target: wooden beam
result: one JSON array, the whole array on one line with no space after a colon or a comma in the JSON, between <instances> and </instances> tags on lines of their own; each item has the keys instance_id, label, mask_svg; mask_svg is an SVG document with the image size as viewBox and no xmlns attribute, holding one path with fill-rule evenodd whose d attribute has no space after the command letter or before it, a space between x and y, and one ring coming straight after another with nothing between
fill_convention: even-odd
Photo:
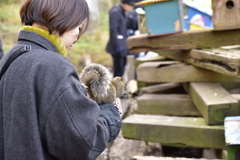
<instances>
[{"instance_id":1,"label":"wooden beam","mask_svg":"<svg viewBox=\"0 0 240 160\"><path fill-rule=\"evenodd\" d=\"M224 126L220 125L221 126L210 126L206 124L204 118L190 117L183 117L152 115L143 115L135 114L130 116L123 120L122 129L122 133L124 138L141 140L158 143L165 144L176 144L183 146L207 148L226 149L224 133Z\"/></svg>"},{"instance_id":2,"label":"wooden beam","mask_svg":"<svg viewBox=\"0 0 240 160\"><path fill-rule=\"evenodd\" d=\"M240 78L232 76L225 75L215 72L197 67L187 64L176 61L161 61L159 62L149 62L143 63L137 67L137 80L139 81L152 83L163 82L179 82L177 83L186 82L201 81L205 82L207 81L211 82L230 81L235 81L239 82Z\"/></svg>"},{"instance_id":3,"label":"wooden beam","mask_svg":"<svg viewBox=\"0 0 240 160\"><path fill-rule=\"evenodd\" d=\"M135 36L132 36L127 39L128 49L129 49L131 53L142 52L153 51L161 49L162 50L185 50L201 48L213 48L211 47L217 48L223 46L236 45L240 44L240 29L237 29L233 30L223 30L219 31L211 30L202 30L186 31L181 33L161 36L149 37L150 36L144 34Z\"/></svg>"},{"instance_id":4,"label":"wooden beam","mask_svg":"<svg viewBox=\"0 0 240 160\"><path fill-rule=\"evenodd\" d=\"M190 50L174 50L168 51L158 50L156 51L157 53L170 59L181 61L191 64L195 66L214 71L220 73L232 76L240 76L240 51L235 49L234 50L218 49L208 49L201 50L194 49Z\"/></svg>"},{"instance_id":5,"label":"wooden beam","mask_svg":"<svg viewBox=\"0 0 240 160\"><path fill-rule=\"evenodd\" d=\"M185 94L145 94L143 95L138 97L137 100L138 108L137 113L142 114L148 114L163 115L182 116L201 116L201 115L192 101L189 95Z\"/></svg>"},{"instance_id":6,"label":"wooden beam","mask_svg":"<svg viewBox=\"0 0 240 160\"><path fill-rule=\"evenodd\" d=\"M212 125L222 125L224 122L224 118L228 116L235 116L240 115L239 102L232 96L218 83L190 82L188 88L189 94L195 105L198 109L200 113L201 113L207 124Z\"/></svg>"}]
</instances>

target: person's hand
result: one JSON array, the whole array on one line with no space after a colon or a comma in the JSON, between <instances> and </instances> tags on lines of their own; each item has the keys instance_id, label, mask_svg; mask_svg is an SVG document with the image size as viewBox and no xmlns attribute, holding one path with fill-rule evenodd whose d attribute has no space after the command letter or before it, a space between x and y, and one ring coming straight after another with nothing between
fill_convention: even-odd
<instances>
[{"instance_id":1,"label":"person's hand","mask_svg":"<svg viewBox=\"0 0 240 160\"><path fill-rule=\"evenodd\" d=\"M122 107L120 98L116 98L114 102L113 101L114 106L118 109L120 115L121 113L122 115Z\"/></svg>"}]
</instances>

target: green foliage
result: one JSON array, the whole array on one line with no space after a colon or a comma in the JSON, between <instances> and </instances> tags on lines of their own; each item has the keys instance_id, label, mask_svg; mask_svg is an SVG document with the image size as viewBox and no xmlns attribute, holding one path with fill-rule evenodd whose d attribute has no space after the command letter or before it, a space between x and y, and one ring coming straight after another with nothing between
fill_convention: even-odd
<instances>
[{"instance_id":1,"label":"green foliage","mask_svg":"<svg viewBox=\"0 0 240 160\"><path fill-rule=\"evenodd\" d=\"M1 0L0 3L1 4L15 4L21 2L20 0Z\"/></svg>"},{"instance_id":2,"label":"green foliage","mask_svg":"<svg viewBox=\"0 0 240 160\"><path fill-rule=\"evenodd\" d=\"M0 24L1 22L0 29L1 33L10 32L14 32L18 31L21 27L21 24L19 14L19 8L20 6L16 4L4 4L6 5L1 5L0 10Z\"/></svg>"},{"instance_id":3,"label":"green foliage","mask_svg":"<svg viewBox=\"0 0 240 160\"><path fill-rule=\"evenodd\" d=\"M19 14L20 4L4 4L0 5L0 38L2 38L3 44L3 49L5 52L10 49L13 45L13 44L17 42L17 37L18 33L22 26L20 20Z\"/></svg>"}]
</instances>

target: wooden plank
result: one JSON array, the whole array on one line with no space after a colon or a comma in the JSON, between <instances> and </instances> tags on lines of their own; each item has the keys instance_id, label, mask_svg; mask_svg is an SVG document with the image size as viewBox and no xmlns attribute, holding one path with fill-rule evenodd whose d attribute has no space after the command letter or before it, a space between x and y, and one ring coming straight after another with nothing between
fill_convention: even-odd
<instances>
[{"instance_id":1,"label":"wooden plank","mask_svg":"<svg viewBox=\"0 0 240 160\"><path fill-rule=\"evenodd\" d=\"M232 97L239 101L239 105L240 103L240 94L231 94Z\"/></svg>"},{"instance_id":2,"label":"wooden plank","mask_svg":"<svg viewBox=\"0 0 240 160\"><path fill-rule=\"evenodd\" d=\"M149 62L160 61L165 61L166 59L167 58L162 56L158 55L160 56L150 57L142 57L136 58L135 63L135 68L136 68L141 64L145 62ZM148 83L138 81L137 84L138 82L138 87L139 89L143 87L146 87L150 85L156 85L154 84L146 84Z\"/></svg>"},{"instance_id":3,"label":"wooden plank","mask_svg":"<svg viewBox=\"0 0 240 160\"><path fill-rule=\"evenodd\" d=\"M233 29L240 28L240 22L239 24L240 18L239 16L240 12L239 10L240 4L239 0L212 0L212 7L213 13L212 17L213 25L215 30L224 29Z\"/></svg>"},{"instance_id":4,"label":"wooden plank","mask_svg":"<svg viewBox=\"0 0 240 160\"><path fill-rule=\"evenodd\" d=\"M213 71L224 74L232 76L240 76L240 51L235 49L230 50L222 49L205 49L201 50L193 49L191 50L179 50L169 51L157 50L156 52L161 55L174 60L181 61L191 64L195 66L199 67Z\"/></svg>"},{"instance_id":5,"label":"wooden plank","mask_svg":"<svg viewBox=\"0 0 240 160\"><path fill-rule=\"evenodd\" d=\"M201 116L201 115L192 101L189 95L185 94L145 94L143 95L138 97L137 100L138 108L137 113L142 114L148 114L163 115L182 116Z\"/></svg>"},{"instance_id":6,"label":"wooden plank","mask_svg":"<svg viewBox=\"0 0 240 160\"><path fill-rule=\"evenodd\" d=\"M240 83L238 82L219 82L219 83L224 89L229 90L240 88Z\"/></svg>"},{"instance_id":7,"label":"wooden plank","mask_svg":"<svg viewBox=\"0 0 240 160\"><path fill-rule=\"evenodd\" d=\"M222 150L221 157L222 159L227 160L228 159L228 155L227 150Z\"/></svg>"},{"instance_id":8,"label":"wooden plank","mask_svg":"<svg viewBox=\"0 0 240 160\"><path fill-rule=\"evenodd\" d=\"M158 82L179 82L177 83L186 82L201 81L205 82L207 81L212 82L231 81L235 81L239 82L240 80L238 77L231 76L225 75L215 72L197 67L187 64L176 61L161 61L159 62L147 62L142 64L137 67L137 79L138 81L147 82L157 83Z\"/></svg>"},{"instance_id":9,"label":"wooden plank","mask_svg":"<svg viewBox=\"0 0 240 160\"><path fill-rule=\"evenodd\" d=\"M151 62L158 61L162 61L166 60L166 57L159 55L160 56L150 57L142 57L136 58L135 63L136 67L137 67L141 64L145 62Z\"/></svg>"},{"instance_id":10,"label":"wooden plank","mask_svg":"<svg viewBox=\"0 0 240 160\"><path fill-rule=\"evenodd\" d=\"M144 82L137 80L137 83L139 90L144 87L153 86L151 85L156 85L161 84L159 82L155 82L151 83L150 81L150 83Z\"/></svg>"},{"instance_id":11,"label":"wooden plank","mask_svg":"<svg viewBox=\"0 0 240 160\"><path fill-rule=\"evenodd\" d=\"M152 93L156 94L163 93L161 94L166 93L186 93L181 84L179 83L161 83L163 84L151 85L152 86L143 87L140 89L139 90L139 95L142 95L148 93Z\"/></svg>"},{"instance_id":12,"label":"wooden plank","mask_svg":"<svg viewBox=\"0 0 240 160\"><path fill-rule=\"evenodd\" d=\"M240 101L240 94L232 93L231 93L232 91L237 92L240 90L240 83L238 82L218 82L221 86L231 94L235 99ZM189 90L189 82L185 82L187 83L182 83L182 86L187 93L189 93L188 88Z\"/></svg>"},{"instance_id":13,"label":"wooden plank","mask_svg":"<svg viewBox=\"0 0 240 160\"><path fill-rule=\"evenodd\" d=\"M201 48L217 48L223 46L235 45L239 45L240 40L240 36L236 36L240 34L240 29L236 29L234 30L223 30L219 31L209 30L199 30L187 31L180 33L176 34L159 36L151 37L145 34L134 36L128 37L127 42L128 48L131 53L143 52L161 50L185 50Z\"/></svg>"},{"instance_id":14,"label":"wooden plank","mask_svg":"<svg viewBox=\"0 0 240 160\"><path fill-rule=\"evenodd\" d=\"M234 98L222 87L217 83L192 82L190 83L189 84L189 89L188 87L189 94L195 105L198 109L200 113L201 113L207 124L212 125L220 125L224 123L224 118L228 116L235 116L240 115L239 105L238 101Z\"/></svg>"},{"instance_id":15,"label":"wooden plank","mask_svg":"<svg viewBox=\"0 0 240 160\"><path fill-rule=\"evenodd\" d=\"M198 160L200 159L190 158L184 158L170 157L160 157L146 156L134 156L130 159L133 160ZM202 158L199 160L210 160L208 159ZM220 159L210 159L213 160L222 160Z\"/></svg>"},{"instance_id":16,"label":"wooden plank","mask_svg":"<svg viewBox=\"0 0 240 160\"><path fill-rule=\"evenodd\" d=\"M215 126L211 126L207 125L204 119L202 118L166 116L146 115L135 114L128 117L123 120L122 129L122 133L124 138L142 140L146 141L159 143L164 144L173 144L192 147L211 148L222 149L226 149L224 133L224 125Z\"/></svg>"}]
</instances>

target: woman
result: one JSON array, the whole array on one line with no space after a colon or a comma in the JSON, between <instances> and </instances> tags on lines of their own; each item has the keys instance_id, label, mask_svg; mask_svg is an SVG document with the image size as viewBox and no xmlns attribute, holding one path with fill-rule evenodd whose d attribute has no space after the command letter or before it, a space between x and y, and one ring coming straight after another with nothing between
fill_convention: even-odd
<instances>
[{"instance_id":1,"label":"woman","mask_svg":"<svg viewBox=\"0 0 240 160\"><path fill-rule=\"evenodd\" d=\"M99 105L87 97L86 90L79 80L78 74L73 66L66 58L66 50L70 49L87 28L89 16L89 9L85 0L27 0L20 9L20 14L21 20L25 27L20 32L17 44L4 55L0 63L0 72L2 76L0 83L0 123L1 128L0 137L1 160L89 160L95 159L106 147L107 143L115 139L120 130L121 124L121 120L118 111L114 105L110 103Z\"/></svg>"}]
</instances>

